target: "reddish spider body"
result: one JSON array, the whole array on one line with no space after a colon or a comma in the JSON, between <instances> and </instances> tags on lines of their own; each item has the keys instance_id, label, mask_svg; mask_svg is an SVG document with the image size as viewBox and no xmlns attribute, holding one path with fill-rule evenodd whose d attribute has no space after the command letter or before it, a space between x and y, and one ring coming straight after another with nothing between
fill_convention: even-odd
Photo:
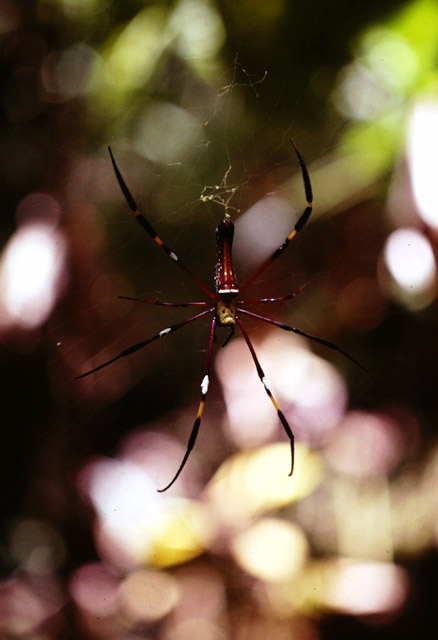
<instances>
[{"instance_id":1,"label":"reddish spider body","mask_svg":"<svg viewBox=\"0 0 438 640\"><path fill-rule=\"evenodd\" d=\"M210 372L216 325L230 329L230 334L224 344L231 338L237 324L252 356L259 377L274 407L291 444L291 476L294 468L294 438L292 430L280 409L268 385L265 375L246 330L240 318L240 314L247 315L275 326L281 329L294 332L341 353L360 366L358 362L344 351L329 341L310 335L297 328L246 310L242 306L260 303L273 303L292 299L303 289L304 285L297 291L278 298L267 298L255 300L242 300L235 302L238 295L245 289L275 260L281 255L295 235L304 227L312 211L312 192L310 180L305 164L295 144L291 141L299 162L302 174L307 205L291 232L279 248L265 261L254 275L239 289L232 261L232 247L234 232L234 226L227 213L216 228L216 245L217 257L214 277L215 293L209 290L179 259L175 253L168 248L145 217L139 212L136 204L117 166L110 148L109 151L114 170L121 189L129 206L141 226L148 234L177 265L185 271L210 299L209 301L173 303L122 296L119 298L157 305L175 307L198 306L206 309L182 321L164 329L148 339L127 348L111 359L76 377L81 378L87 376L108 365L139 350L156 340L176 331L186 325L207 315L212 315L205 372L201 384L201 399L183 459L174 477L161 491L165 491L175 482L185 465L196 440L201 421L209 386Z\"/></svg>"}]
</instances>

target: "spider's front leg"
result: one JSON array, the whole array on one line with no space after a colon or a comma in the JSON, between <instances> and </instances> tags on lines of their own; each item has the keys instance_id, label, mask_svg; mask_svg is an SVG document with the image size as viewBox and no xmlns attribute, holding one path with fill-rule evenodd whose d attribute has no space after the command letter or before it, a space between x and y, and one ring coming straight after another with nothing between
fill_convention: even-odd
<instances>
[{"instance_id":1,"label":"spider's front leg","mask_svg":"<svg viewBox=\"0 0 438 640\"><path fill-rule=\"evenodd\" d=\"M192 273L178 257L163 241L159 236L154 228L146 218L139 210L137 204L128 187L121 173L115 160L110 147L108 149L116 178L127 203L139 224L143 229L174 263L184 270L193 281L211 298L215 297L213 293Z\"/></svg>"},{"instance_id":2,"label":"spider's front leg","mask_svg":"<svg viewBox=\"0 0 438 640\"><path fill-rule=\"evenodd\" d=\"M294 141L291 139L290 141L298 158L303 181L304 189L307 205L305 209L299 218L290 234L285 239L278 249L266 260L256 272L240 289L240 293L249 286L271 263L281 256L291 241L306 224L312 212L313 204L313 194L309 174L305 163Z\"/></svg>"}]
</instances>

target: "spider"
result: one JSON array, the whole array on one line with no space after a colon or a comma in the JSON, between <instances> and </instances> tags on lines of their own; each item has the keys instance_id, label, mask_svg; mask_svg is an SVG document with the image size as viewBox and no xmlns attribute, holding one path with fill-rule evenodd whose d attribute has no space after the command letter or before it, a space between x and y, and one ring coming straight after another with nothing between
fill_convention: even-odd
<instances>
[{"instance_id":1,"label":"spider","mask_svg":"<svg viewBox=\"0 0 438 640\"><path fill-rule=\"evenodd\" d=\"M250 316L284 330L293 332L341 353L363 369L362 365L338 346L326 340L309 334L295 327L252 312L242 307L259 303L269 304L292 299L304 288L305 284L295 292L276 298L266 298L254 300L235 300L272 262L281 256L291 241L303 228L311 215L313 198L310 178L304 161L294 141L290 140L297 157L302 175L305 196L307 204L291 232L284 241L247 281L239 288L232 260L232 247L234 232L234 225L227 211L216 229L216 249L217 257L214 276L214 293L210 290L194 275L168 246L163 242L147 219L139 211L137 205L122 176L110 148L108 148L113 168L120 187L129 207L140 225L146 232L179 267L185 271L188 275L210 299L209 301L175 303L124 296L118 296L122 299L169 307L206 307L202 311L180 322L166 328L149 338L125 349L111 359L76 377L83 378L145 347L151 343L180 329L190 323L209 315L211 320L205 371L201 384L201 397L198 410L183 458L174 476L166 486L158 491L163 492L169 489L179 477L194 447L199 430L209 387L213 345L215 341L215 330L217 326L228 328L231 332L222 346L226 345L233 334L237 325L247 345L255 365L258 376L277 413L279 419L290 441L291 453L291 466L289 476L294 472L294 434L286 418L280 409L269 386L265 375L248 334L241 320L240 315Z\"/></svg>"}]
</instances>

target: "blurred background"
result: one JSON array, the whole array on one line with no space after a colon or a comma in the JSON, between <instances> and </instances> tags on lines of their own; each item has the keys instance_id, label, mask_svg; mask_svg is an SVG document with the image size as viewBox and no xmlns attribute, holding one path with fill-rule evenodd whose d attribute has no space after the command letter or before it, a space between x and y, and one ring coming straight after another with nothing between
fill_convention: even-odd
<instances>
[{"instance_id":1,"label":"blurred background","mask_svg":"<svg viewBox=\"0 0 438 640\"><path fill-rule=\"evenodd\" d=\"M69 639L160 640L386 638L435 638L438 520L437 375L437 295L438 4L433 0L370 2L183 0L2 0L0 7L1 76L0 129L1 218L0 313L2 401L0 637L33 640ZM241 285L286 237L306 204L292 136L306 161L314 190L314 215L284 255L241 295L247 299L282 296L307 285L294 300L250 309L336 343L366 367L367 373L339 354L252 319L244 321L279 404L297 435L295 474L289 479L289 444L239 333L222 349L227 333L218 329L210 390L196 447L177 483L166 493L157 493L178 469L197 410L210 324L204 318L84 379L74 378L190 314L190 309L158 307L117 299L119 295L178 302L205 300L205 295L137 225L121 194L106 150L109 144L139 206L161 236L206 285L212 288L216 225L227 210L236 224L234 258Z\"/></svg>"}]
</instances>

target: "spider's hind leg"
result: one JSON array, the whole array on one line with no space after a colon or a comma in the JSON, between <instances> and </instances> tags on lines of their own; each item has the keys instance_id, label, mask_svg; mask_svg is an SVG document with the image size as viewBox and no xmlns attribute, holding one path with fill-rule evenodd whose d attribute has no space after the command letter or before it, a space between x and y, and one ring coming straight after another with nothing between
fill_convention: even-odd
<instances>
[{"instance_id":1,"label":"spider's hind leg","mask_svg":"<svg viewBox=\"0 0 438 640\"><path fill-rule=\"evenodd\" d=\"M206 366L205 373L201 383L201 398L197 415L192 428L185 453L181 463L171 481L163 488L157 491L161 493L167 491L176 481L183 469L188 459L190 454L194 447L199 430L204 409L207 394L209 387L211 360L214 338L216 322L216 317L213 316L211 323Z\"/></svg>"},{"instance_id":2,"label":"spider's hind leg","mask_svg":"<svg viewBox=\"0 0 438 640\"><path fill-rule=\"evenodd\" d=\"M259 378L263 385L267 394L275 408L278 416L287 436L290 440L291 456L291 468L289 476L293 475L294 467L295 450L294 443L294 435L290 426L286 418L280 409L269 387L263 370L261 366L247 332L240 320L236 317L236 321L241 331L253 359Z\"/></svg>"}]
</instances>

